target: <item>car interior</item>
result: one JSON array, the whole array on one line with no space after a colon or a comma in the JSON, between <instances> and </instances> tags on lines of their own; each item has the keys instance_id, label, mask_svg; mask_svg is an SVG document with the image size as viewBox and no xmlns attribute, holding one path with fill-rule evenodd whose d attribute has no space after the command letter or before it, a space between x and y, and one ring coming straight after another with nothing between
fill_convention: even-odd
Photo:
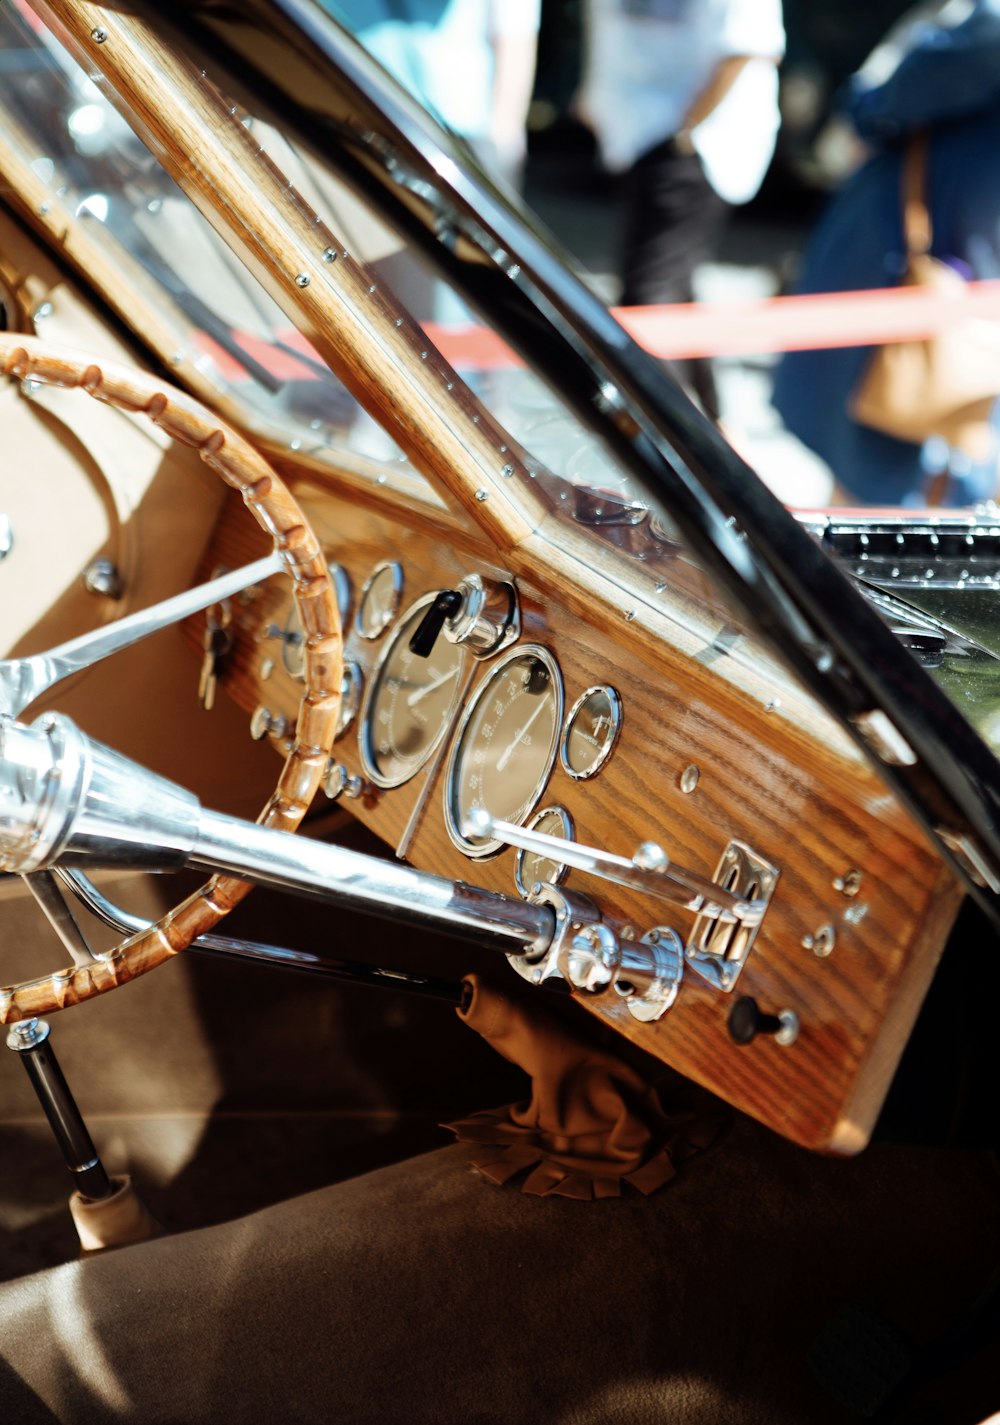
<instances>
[{"instance_id":1,"label":"car interior","mask_svg":"<svg viewBox=\"0 0 1000 1425\"><path fill-rule=\"evenodd\" d=\"M1000 921L999 512L789 511L590 292L554 241L311 0L184 1L11 0L0 11L0 397L4 450L0 497L0 1018L6 1037L0 1129L0 1397L10 1422L743 1422L897 1421L981 1425L1000 1408L1000 1212L990 967Z\"/></svg>"}]
</instances>

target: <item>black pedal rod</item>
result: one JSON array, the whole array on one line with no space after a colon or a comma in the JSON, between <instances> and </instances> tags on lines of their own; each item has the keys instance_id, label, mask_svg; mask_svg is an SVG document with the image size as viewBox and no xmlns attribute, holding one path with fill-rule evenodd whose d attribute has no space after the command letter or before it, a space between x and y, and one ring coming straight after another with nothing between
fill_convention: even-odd
<instances>
[{"instance_id":1,"label":"black pedal rod","mask_svg":"<svg viewBox=\"0 0 1000 1425\"><path fill-rule=\"evenodd\" d=\"M30 1019L14 1024L7 1034L7 1045L20 1059L52 1129L75 1186L84 1197L93 1200L106 1199L114 1190L50 1043L50 1026L44 1020Z\"/></svg>"}]
</instances>

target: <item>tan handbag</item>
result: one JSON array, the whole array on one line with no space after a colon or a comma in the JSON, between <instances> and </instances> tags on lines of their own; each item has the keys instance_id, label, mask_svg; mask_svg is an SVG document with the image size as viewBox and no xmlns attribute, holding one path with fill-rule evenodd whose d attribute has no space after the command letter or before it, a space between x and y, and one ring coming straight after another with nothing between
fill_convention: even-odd
<instances>
[{"instance_id":1,"label":"tan handbag","mask_svg":"<svg viewBox=\"0 0 1000 1425\"><path fill-rule=\"evenodd\" d=\"M850 413L857 422L897 438L918 444L935 435L978 461L988 457L996 442L987 418L1000 390L1000 323L970 317L950 325L931 337L888 344L875 350L851 399ZM931 255L932 226L924 195L927 160L927 136L921 133L910 140L904 157L902 185L903 221L908 262L903 284L933 289L944 296L963 297L964 279L948 265Z\"/></svg>"}]
</instances>

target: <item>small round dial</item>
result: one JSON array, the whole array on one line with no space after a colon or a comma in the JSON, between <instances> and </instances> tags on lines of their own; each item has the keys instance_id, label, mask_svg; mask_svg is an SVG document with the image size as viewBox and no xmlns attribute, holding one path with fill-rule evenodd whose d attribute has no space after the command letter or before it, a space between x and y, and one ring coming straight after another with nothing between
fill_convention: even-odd
<instances>
[{"instance_id":1,"label":"small round dial","mask_svg":"<svg viewBox=\"0 0 1000 1425\"><path fill-rule=\"evenodd\" d=\"M281 642L281 658L283 667L292 677L301 681L304 677L305 657L305 633L297 604L293 602L280 634Z\"/></svg>"},{"instance_id":2,"label":"small round dial","mask_svg":"<svg viewBox=\"0 0 1000 1425\"><path fill-rule=\"evenodd\" d=\"M521 895L527 898L535 883L542 882L552 885L560 885L566 877L567 867L554 859L522 848L518 851L515 872L515 883ZM526 828L554 837L570 840L574 837L574 826L569 813L561 806L555 805L538 810L526 824Z\"/></svg>"},{"instance_id":3,"label":"small round dial","mask_svg":"<svg viewBox=\"0 0 1000 1425\"><path fill-rule=\"evenodd\" d=\"M359 709L363 687L363 673L359 664L351 659L344 662L341 689L341 701L335 739L339 739L351 726Z\"/></svg>"},{"instance_id":4,"label":"small round dial","mask_svg":"<svg viewBox=\"0 0 1000 1425\"><path fill-rule=\"evenodd\" d=\"M362 637L369 640L377 639L393 620L399 607L403 586L403 569L396 561L386 561L376 566L365 583L360 596L355 625L357 633Z\"/></svg>"},{"instance_id":5,"label":"small round dial","mask_svg":"<svg viewBox=\"0 0 1000 1425\"><path fill-rule=\"evenodd\" d=\"M618 694L611 686L602 685L589 688L575 702L568 715L561 745L561 758L563 766L570 776L580 780L592 777L600 770L612 753L621 730L622 722L622 703Z\"/></svg>"},{"instance_id":6,"label":"small round dial","mask_svg":"<svg viewBox=\"0 0 1000 1425\"><path fill-rule=\"evenodd\" d=\"M410 607L393 632L374 671L366 697L360 735L360 748L365 774L379 787L395 787L407 781L428 760L447 728L462 690L462 676L467 660L466 650L439 637L430 655L425 658L411 652L409 642L435 595L426 595Z\"/></svg>"},{"instance_id":7,"label":"small round dial","mask_svg":"<svg viewBox=\"0 0 1000 1425\"><path fill-rule=\"evenodd\" d=\"M446 822L453 841L469 856L486 856L500 849L500 842L465 835L463 828L470 812L481 807L502 821L521 822L538 801L554 763L562 717L563 696L561 678L555 659L546 649L536 646L515 647L493 667L463 716L449 766L445 795Z\"/></svg>"},{"instance_id":8,"label":"small round dial","mask_svg":"<svg viewBox=\"0 0 1000 1425\"><path fill-rule=\"evenodd\" d=\"M297 604L293 601L280 634L282 664L289 675L300 681L304 680L305 662L305 634ZM339 564L329 564L328 568L335 591L342 624L346 622L350 602L351 590L349 575Z\"/></svg>"}]
</instances>

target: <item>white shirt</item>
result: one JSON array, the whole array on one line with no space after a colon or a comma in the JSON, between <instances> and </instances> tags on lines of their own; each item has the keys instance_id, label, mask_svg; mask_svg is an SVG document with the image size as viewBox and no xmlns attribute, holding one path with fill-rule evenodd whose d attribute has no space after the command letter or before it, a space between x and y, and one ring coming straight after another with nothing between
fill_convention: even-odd
<instances>
[{"instance_id":1,"label":"white shirt","mask_svg":"<svg viewBox=\"0 0 1000 1425\"><path fill-rule=\"evenodd\" d=\"M772 155L779 122L776 62L785 50L780 0L588 0L588 24L582 107L593 126L606 167L620 171L681 128L689 108L724 58L751 56L724 100L690 135L711 184L730 203L746 202L758 189Z\"/></svg>"}]
</instances>

